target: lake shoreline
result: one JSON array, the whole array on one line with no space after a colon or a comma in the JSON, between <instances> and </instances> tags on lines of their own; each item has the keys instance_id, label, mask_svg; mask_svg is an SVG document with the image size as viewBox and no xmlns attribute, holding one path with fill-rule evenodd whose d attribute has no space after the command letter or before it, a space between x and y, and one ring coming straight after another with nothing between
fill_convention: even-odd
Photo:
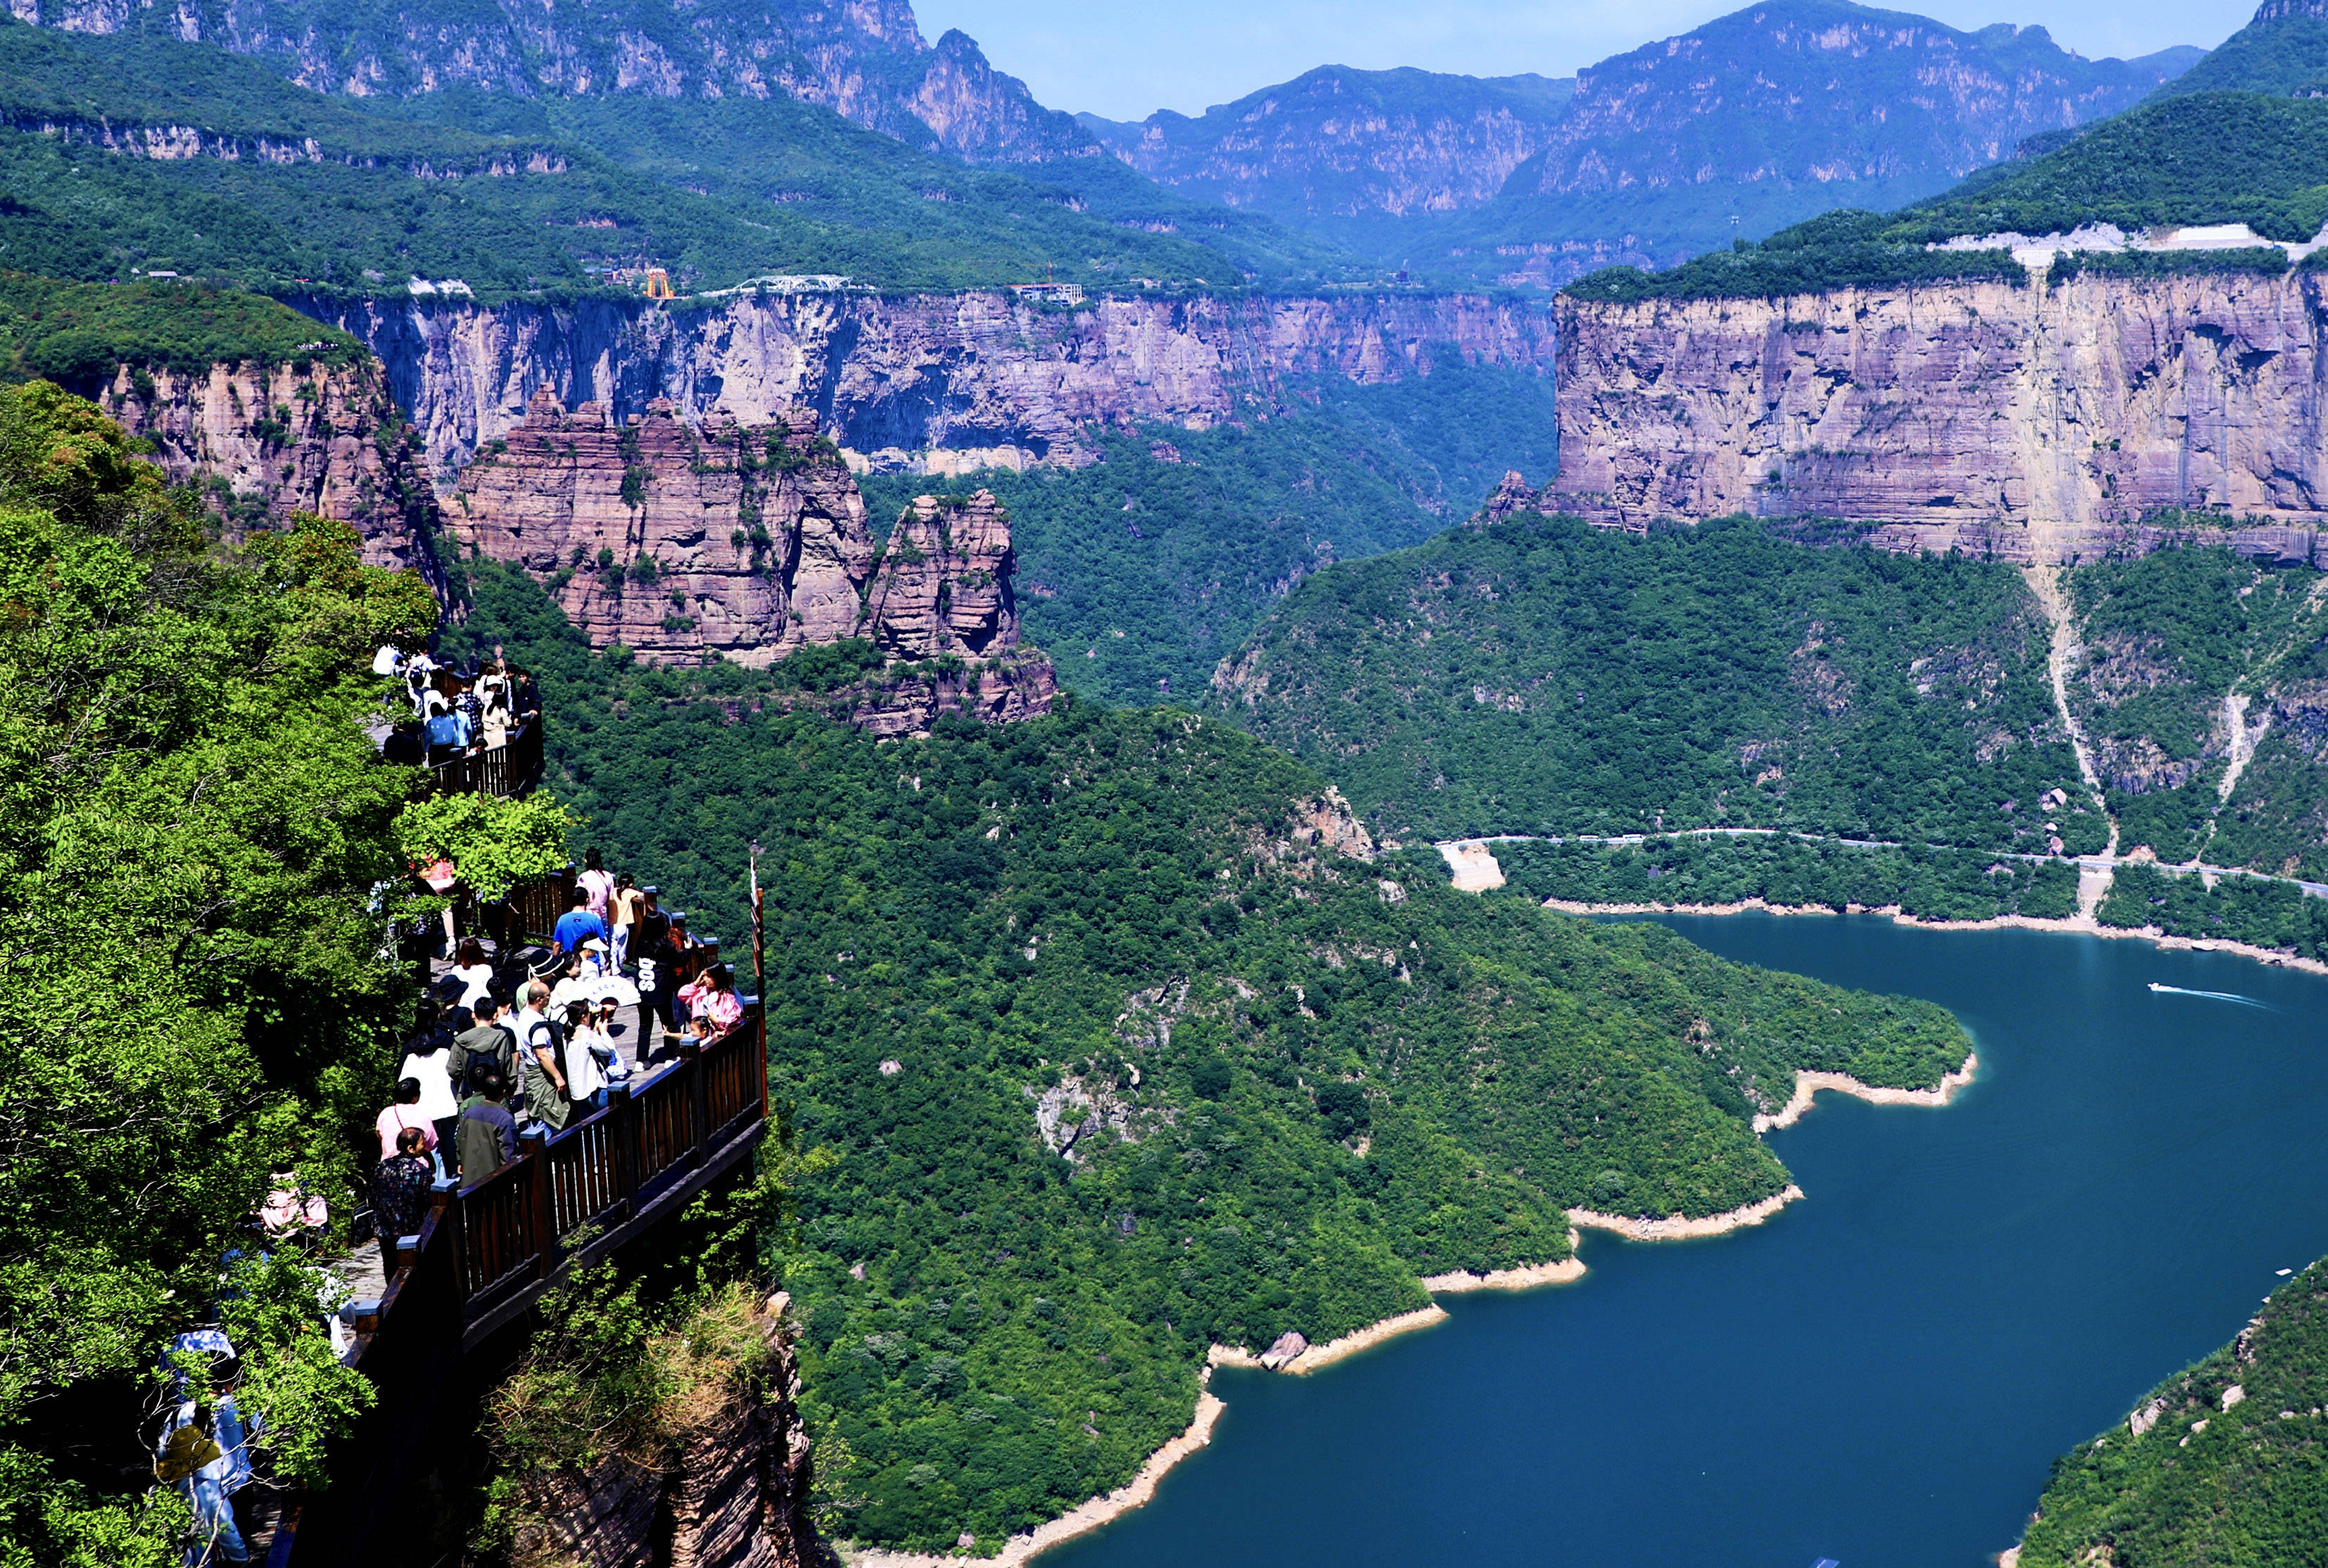
<instances>
[{"instance_id":1,"label":"lake shoreline","mask_svg":"<svg viewBox=\"0 0 2328 1568\"><path fill-rule=\"evenodd\" d=\"M1177 1464L1207 1444L1226 1404L1208 1389L1211 1372L1219 1366L1269 1371L1295 1376L1310 1375L1394 1338L1444 1322L1450 1316L1437 1302L1395 1314L1274 1363L1242 1346L1209 1346L1191 1425L1149 1456L1131 1481L1026 1533L1010 1536L991 1558L835 1546L847 1568L936 1568L972 1562L1017 1568L1050 1548L1102 1527L1151 1501L1158 1484ZM1609 1215L1579 1207L1569 1209L1571 1253L1563 1259L1480 1272L1456 1271L1423 1277L1419 1282L1431 1295L1529 1291L1581 1281L1589 1271L1575 1253L1583 1229L1596 1229L1643 1243L1712 1238L1765 1223L1806 1193L1791 1182L1778 1194L1713 1216L1646 1217ZM1907 1090L1872 1086L1842 1074L1798 1071L1793 1096L1780 1112L1754 1117L1754 1133L1790 1126L1810 1109L1818 1090L1832 1090L1874 1103L1943 1107L1977 1074L1977 1053L1930 1089ZM1641 913L1715 914L1764 907L1774 913L1835 913L1828 909L1761 906L1759 901L1730 906L1572 906L1549 900L1546 906L1586 914Z\"/></svg>"},{"instance_id":2,"label":"lake shoreline","mask_svg":"<svg viewBox=\"0 0 2328 1568\"><path fill-rule=\"evenodd\" d=\"M1757 912L1783 915L1836 915L1844 914L1868 914L1889 917L1895 924L1920 930L1959 931L2019 929L2147 941L2163 949L2229 953L2267 965L2328 976L2328 962L2223 938L2195 938L2167 934L2153 926L2130 928L2105 925L2087 915L2062 918L2004 915L1978 920L1929 920L1903 914L1897 906L1851 906L1841 912L1822 905L1795 906L1771 904L1759 897L1733 903L1715 905L1605 904L1554 898L1544 900L1543 907L1576 915L1723 915Z\"/></svg>"},{"instance_id":3,"label":"lake shoreline","mask_svg":"<svg viewBox=\"0 0 2328 1568\"><path fill-rule=\"evenodd\" d=\"M1798 1070L1794 1091L1787 1105L1775 1114L1759 1113L1752 1119L1755 1133L1790 1127L1812 1108L1816 1092L1828 1089L1875 1104L1910 1105L1938 1108L1948 1105L1954 1095L1974 1081L1979 1066L1976 1051L1957 1069L1944 1075L1938 1085L1919 1090L1873 1086L1842 1073Z\"/></svg>"}]
</instances>

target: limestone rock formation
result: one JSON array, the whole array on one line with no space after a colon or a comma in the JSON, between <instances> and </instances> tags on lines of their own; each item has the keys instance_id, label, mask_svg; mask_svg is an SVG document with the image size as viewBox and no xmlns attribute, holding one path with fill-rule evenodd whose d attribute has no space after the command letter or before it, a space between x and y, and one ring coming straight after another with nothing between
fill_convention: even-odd
<instances>
[{"instance_id":1,"label":"limestone rock formation","mask_svg":"<svg viewBox=\"0 0 2328 1568\"><path fill-rule=\"evenodd\" d=\"M544 389L499 451L489 448L461 474L451 515L460 542L541 577L568 617L599 646L619 642L647 659L695 661L711 653L758 668L808 643L830 643L854 634L873 551L861 498L843 465L816 446L814 417L803 412L770 427L746 427L717 415L698 429L680 421L667 399L654 402L643 416L619 426L602 405L588 402L568 413Z\"/></svg>"},{"instance_id":2,"label":"limestone rock formation","mask_svg":"<svg viewBox=\"0 0 2328 1568\"><path fill-rule=\"evenodd\" d=\"M97 395L126 431L152 444L151 457L174 483L204 485L230 531L300 510L353 523L364 537L364 559L373 565L417 569L443 590L432 542L438 522L436 500L426 475L418 433L397 411L378 367L259 366L246 362L215 365L197 372L121 369Z\"/></svg>"},{"instance_id":3,"label":"limestone rock formation","mask_svg":"<svg viewBox=\"0 0 2328 1568\"><path fill-rule=\"evenodd\" d=\"M377 354L424 438L441 483L448 484L474 452L512 432L542 387L569 407L595 401L621 422L665 396L686 421L703 422L722 408L746 424L770 423L805 405L839 445L884 466L941 474L974 466L1089 461L1088 426L1155 420L1202 429L1279 400L1286 377L1326 374L1370 384L1400 380L1451 361L1544 371L1553 362L1553 324L1539 308L1480 295L1217 298L1099 297L1075 310L1043 309L991 291L954 295L770 294L681 313L639 302L467 304L437 300L294 300L306 314L350 331Z\"/></svg>"},{"instance_id":4,"label":"limestone rock formation","mask_svg":"<svg viewBox=\"0 0 2328 1568\"><path fill-rule=\"evenodd\" d=\"M1559 371L1563 467L1544 502L1602 524L1641 527L1658 518L1816 516L1877 525L1875 541L1897 548L1959 548L2016 561L2067 562L2166 537L2140 521L2167 508L2262 521L2238 540L2245 551L2282 560L2310 560L2328 491L2328 451L2318 440L2328 355L2328 314L2318 274L2211 275L2140 279L2085 275L2049 287L1990 282L1844 290L1779 300L1561 302Z\"/></svg>"},{"instance_id":5,"label":"limestone rock formation","mask_svg":"<svg viewBox=\"0 0 2328 1568\"><path fill-rule=\"evenodd\" d=\"M1010 586L1014 559L1007 518L992 493L982 490L965 501L943 502L932 496L918 497L892 531L866 600L866 621L877 646L893 657L912 660L951 655L981 659L1017 625Z\"/></svg>"},{"instance_id":6,"label":"limestone rock formation","mask_svg":"<svg viewBox=\"0 0 2328 1568\"><path fill-rule=\"evenodd\" d=\"M622 643L645 660L693 663L711 655L762 669L806 646L863 638L887 659L889 669L836 698L860 727L880 735L925 733L941 712L963 712L998 722L1047 712L1056 688L1048 661L1019 644L1009 519L995 497L982 491L964 501L917 500L877 553L855 479L806 409L787 409L774 424L746 426L721 413L692 427L665 399L620 425L597 403L566 411L545 388L534 396L525 420L463 472L449 514L459 542L533 573L596 646Z\"/></svg>"}]
</instances>

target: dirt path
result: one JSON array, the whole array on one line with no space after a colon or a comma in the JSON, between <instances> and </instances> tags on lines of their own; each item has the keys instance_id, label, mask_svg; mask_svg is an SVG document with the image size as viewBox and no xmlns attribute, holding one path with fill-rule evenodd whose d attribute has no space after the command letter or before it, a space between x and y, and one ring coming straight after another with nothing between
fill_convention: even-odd
<instances>
[{"instance_id":1,"label":"dirt path","mask_svg":"<svg viewBox=\"0 0 2328 1568\"><path fill-rule=\"evenodd\" d=\"M2109 829L2105 858L2114 862L2118 850L2119 834L2116 820L2108 816L2089 742L2071 709L2067 690L2068 673L2082 653L2074 620L2060 589L2059 567L2033 566L2023 568L2023 575L2046 614L2051 632L2048 667L2057 710L2069 735L2082 778L2097 809L2103 812ZM2081 907L2085 902L2081 887Z\"/></svg>"}]
</instances>

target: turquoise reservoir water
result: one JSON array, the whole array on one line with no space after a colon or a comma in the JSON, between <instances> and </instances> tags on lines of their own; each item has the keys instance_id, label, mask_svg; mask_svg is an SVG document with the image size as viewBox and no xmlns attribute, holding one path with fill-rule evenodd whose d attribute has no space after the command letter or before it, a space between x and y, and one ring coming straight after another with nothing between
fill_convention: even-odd
<instances>
[{"instance_id":1,"label":"turquoise reservoir water","mask_svg":"<svg viewBox=\"0 0 2328 1568\"><path fill-rule=\"evenodd\" d=\"M1946 1110L1875 1107L1832 1094L1771 1142L1809 1196L1766 1225L1702 1243L1637 1244L1588 1234L1585 1281L1526 1295L1448 1299L1452 1320L1307 1378L1222 1371L1213 1385L1229 1404L1213 1443L1171 1473L1152 1505L1043 1559L1048 1568L1453 1563L1802 1568L1828 1556L1851 1568L1970 1568L2015 1540L2058 1453L2124 1416L2146 1386L2231 1338L2285 1269L2328 1252L2328 981L2220 954L2159 952L2145 943L2013 931L1924 933L1881 920L1747 915L1667 921L1721 955L1842 983L1928 997L1954 1009L1976 1038L1980 1080ZM2152 981L2251 998L2263 1006L2147 991Z\"/></svg>"}]
</instances>

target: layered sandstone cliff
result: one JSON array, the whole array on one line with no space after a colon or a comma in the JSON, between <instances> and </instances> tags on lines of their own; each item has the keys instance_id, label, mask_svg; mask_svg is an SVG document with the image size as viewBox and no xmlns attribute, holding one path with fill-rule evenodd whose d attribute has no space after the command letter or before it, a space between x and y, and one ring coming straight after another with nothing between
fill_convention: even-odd
<instances>
[{"instance_id":1,"label":"layered sandstone cliff","mask_svg":"<svg viewBox=\"0 0 2328 1568\"><path fill-rule=\"evenodd\" d=\"M535 394L524 420L468 465L455 489L449 519L459 543L531 572L596 647L620 643L649 661L693 663L711 655L761 669L810 646L861 639L873 644L888 667L840 697L861 726L884 735L925 732L941 711L962 711L996 721L1047 711L1055 688L1048 662L1019 645L1009 518L990 493L944 502L922 497L898 522L884 548L876 546L855 480L808 409L786 409L774 423L745 425L723 411L690 427L667 399L621 422L596 402L567 411L545 388Z\"/></svg>"},{"instance_id":2,"label":"layered sandstone cliff","mask_svg":"<svg viewBox=\"0 0 2328 1568\"><path fill-rule=\"evenodd\" d=\"M521 1477L523 1502L512 1561L542 1568L809 1568L832 1560L810 1520L811 1443L794 1403L800 1388L796 1357L780 1308L778 1315L754 1314L752 1328L768 1345L766 1366L700 1389L673 1432L669 1463L653 1467L620 1453L608 1454L587 1469Z\"/></svg>"},{"instance_id":3,"label":"layered sandstone cliff","mask_svg":"<svg viewBox=\"0 0 2328 1568\"><path fill-rule=\"evenodd\" d=\"M398 411L377 367L260 366L243 361L193 372L120 369L99 397L124 429L151 444L150 456L174 483L203 485L230 530L300 510L353 523L363 536L369 564L418 569L435 584L441 581L432 543L438 514L416 432Z\"/></svg>"},{"instance_id":4,"label":"layered sandstone cliff","mask_svg":"<svg viewBox=\"0 0 2328 1568\"><path fill-rule=\"evenodd\" d=\"M2019 561L2067 562L2164 537L2140 521L2178 508L2280 525L2248 530L2241 548L2286 560L2310 560L2328 486L2328 449L2320 439L2328 322L2319 275L2217 275L2139 279L2082 276L2052 286L1978 283L1844 290L1786 299L1560 303L1562 466L1546 502L1612 526L1732 514L1832 517L1880 525L1878 541L1901 548L1962 548Z\"/></svg>"},{"instance_id":5,"label":"layered sandstone cliff","mask_svg":"<svg viewBox=\"0 0 2328 1568\"><path fill-rule=\"evenodd\" d=\"M1040 306L985 291L956 295L768 294L672 309L634 301L480 305L437 301L296 302L310 315L353 333L380 358L399 403L422 432L441 482L447 483L478 448L511 432L542 388L568 407L596 402L620 421L667 398L685 420L698 423L724 409L746 424L770 424L797 406L813 409L824 434L846 448L891 465L946 474L981 465L1087 459L1089 426L1156 420L1204 428L1275 400L1285 377L1330 373L1369 383L1398 380L1450 361L1542 369L1553 361L1552 322L1538 307L1475 295L1291 297L1102 297L1073 309Z\"/></svg>"}]
</instances>

